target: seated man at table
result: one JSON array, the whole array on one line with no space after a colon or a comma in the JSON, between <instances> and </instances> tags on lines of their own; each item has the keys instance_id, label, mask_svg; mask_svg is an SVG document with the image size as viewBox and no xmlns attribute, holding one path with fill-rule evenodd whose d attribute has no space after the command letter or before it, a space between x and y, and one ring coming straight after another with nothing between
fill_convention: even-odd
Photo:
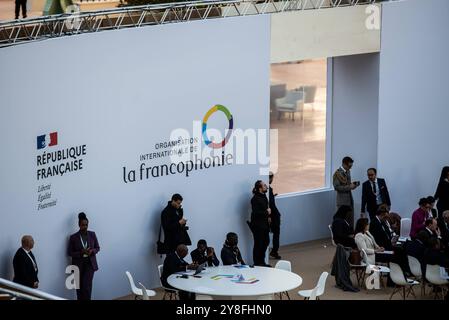
<instances>
[{"instance_id":1,"label":"seated man at table","mask_svg":"<svg viewBox=\"0 0 449 320\"><path fill-rule=\"evenodd\" d=\"M195 263L189 264L183 259L188 255L188 250L187 246L181 244L177 246L176 251L167 255L164 261L162 274L161 281L164 287L169 288L174 288L168 284L167 280L169 276L175 273L180 272L184 272L188 269L194 270L199 266ZM195 300L195 294L193 293L183 291L179 290L179 296L180 300Z\"/></svg>"},{"instance_id":2,"label":"seated man at table","mask_svg":"<svg viewBox=\"0 0 449 320\"><path fill-rule=\"evenodd\" d=\"M207 262L207 263L209 267L213 266L217 266L219 265L219 261L217 258L213 247L208 247L207 244L206 240L202 239L198 241L197 245L197 249L196 249L190 253L193 262L198 264L199 265L200 265Z\"/></svg>"},{"instance_id":3,"label":"seated man at table","mask_svg":"<svg viewBox=\"0 0 449 320\"><path fill-rule=\"evenodd\" d=\"M237 245L238 243L238 237L236 233L231 232L227 234L226 239L221 252L221 258L223 265L227 265L240 264L245 265L245 263L242 258L240 251Z\"/></svg>"},{"instance_id":4,"label":"seated man at table","mask_svg":"<svg viewBox=\"0 0 449 320\"><path fill-rule=\"evenodd\" d=\"M372 219L369 230L378 245L388 251L393 251L392 239L393 235L390 229L388 224L385 222L387 218L388 214L388 210L384 207L380 207L376 213L376 217Z\"/></svg>"},{"instance_id":5,"label":"seated man at table","mask_svg":"<svg viewBox=\"0 0 449 320\"><path fill-rule=\"evenodd\" d=\"M417 234L423 242L424 245L427 249L431 248L432 244L430 242L431 239L439 239L440 235L436 219L432 218L425 220L425 228L418 232Z\"/></svg>"}]
</instances>

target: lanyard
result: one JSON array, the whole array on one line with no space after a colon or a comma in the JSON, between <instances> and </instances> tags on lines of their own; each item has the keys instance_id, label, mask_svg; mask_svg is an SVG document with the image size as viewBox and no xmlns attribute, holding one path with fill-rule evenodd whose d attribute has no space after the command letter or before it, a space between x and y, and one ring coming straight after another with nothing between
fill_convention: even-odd
<instances>
[{"instance_id":1,"label":"lanyard","mask_svg":"<svg viewBox=\"0 0 449 320\"><path fill-rule=\"evenodd\" d=\"M88 248L88 240L87 238L86 242L84 242L81 235L80 234L80 238L83 248L86 249Z\"/></svg>"},{"instance_id":2,"label":"lanyard","mask_svg":"<svg viewBox=\"0 0 449 320\"><path fill-rule=\"evenodd\" d=\"M33 265L35 271L37 271L37 266L35 262L32 258L30 254L28 253L30 252L25 251L27 255L31 261Z\"/></svg>"}]
</instances>

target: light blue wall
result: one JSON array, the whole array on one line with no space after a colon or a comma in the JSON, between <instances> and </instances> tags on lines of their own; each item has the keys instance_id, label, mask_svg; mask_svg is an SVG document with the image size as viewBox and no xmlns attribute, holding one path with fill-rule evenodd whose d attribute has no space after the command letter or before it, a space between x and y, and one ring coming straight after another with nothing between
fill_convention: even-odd
<instances>
[{"instance_id":1,"label":"light blue wall","mask_svg":"<svg viewBox=\"0 0 449 320\"><path fill-rule=\"evenodd\" d=\"M449 91L447 87L449 80L449 0L409 0L397 3L385 3L383 7L380 64L379 129L379 142L378 159L379 167L388 179L394 203L392 209L404 216L410 216L420 197L434 194L441 169L445 165L449 165Z\"/></svg>"}]
</instances>

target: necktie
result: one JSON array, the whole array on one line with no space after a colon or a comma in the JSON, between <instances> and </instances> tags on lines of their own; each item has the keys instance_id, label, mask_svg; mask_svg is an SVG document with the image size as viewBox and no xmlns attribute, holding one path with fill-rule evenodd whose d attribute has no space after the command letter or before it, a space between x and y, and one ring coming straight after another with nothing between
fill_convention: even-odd
<instances>
[{"instance_id":1,"label":"necktie","mask_svg":"<svg viewBox=\"0 0 449 320\"><path fill-rule=\"evenodd\" d=\"M376 185L375 181L374 183L373 181L373 190L374 194L377 194Z\"/></svg>"}]
</instances>

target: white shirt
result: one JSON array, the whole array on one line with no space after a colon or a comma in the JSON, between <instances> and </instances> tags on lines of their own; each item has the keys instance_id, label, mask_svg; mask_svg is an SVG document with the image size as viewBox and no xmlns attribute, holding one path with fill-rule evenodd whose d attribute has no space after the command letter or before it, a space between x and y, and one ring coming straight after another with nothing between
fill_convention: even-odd
<instances>
[{"instance_id":1,"label":"white shirt","mask_svg":"<svg viewBox=\"0 0 449 320\"><path fill-rule=\"evenodd\" d=\"M30 254L31 250L29 250L29 251L25 249L22 246L22 248L25 252L31 261L36 272L38 270L37 265L33 259L32 258Z\"/></svg>"},{"instance_id":2,"label":"white shirt","mask_svg":"<svg viewBox=\"0 0 449 320\"><path fill-rule=\"evenodd\" d=\"M378 205L382 204L382 198L381 200L380 190L377 178L376 178L374 182L372 182L370 179L370 184L372 189L376 197L376 204ZM374 192L373 184L375 184L376 188L376 192L375 193Z\"/></svg>"}]
</instances>

